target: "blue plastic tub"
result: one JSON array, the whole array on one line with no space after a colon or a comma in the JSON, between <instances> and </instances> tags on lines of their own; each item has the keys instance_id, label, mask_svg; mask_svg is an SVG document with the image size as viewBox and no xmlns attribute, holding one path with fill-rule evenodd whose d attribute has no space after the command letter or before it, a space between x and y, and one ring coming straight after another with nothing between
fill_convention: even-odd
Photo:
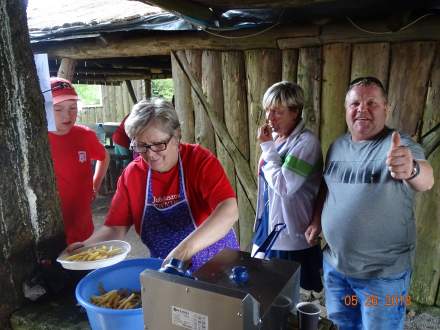
<instances>
[{"instance_id":1,"label":"blue plastic tub","mask_svg":"<svg viewBox=\"0 0 440 330\"><path fill-rule=\"evenodd\" d=\"M93 330L120 330L124 329L137 330L144 330L143 309L141 308L126 310L118 310L107 308L98 307L90 302L90 296L99 294L98 286L101 282L106 291L124 288L140 291L141 287L140 282L140 273L146 269L159 269L163 260L151 258L145 259L131 259L123 261L114 265L96 270L85 276L78 284L76 288L76 299L86 310L89 322Z\"/></svg>"}]
</instances>

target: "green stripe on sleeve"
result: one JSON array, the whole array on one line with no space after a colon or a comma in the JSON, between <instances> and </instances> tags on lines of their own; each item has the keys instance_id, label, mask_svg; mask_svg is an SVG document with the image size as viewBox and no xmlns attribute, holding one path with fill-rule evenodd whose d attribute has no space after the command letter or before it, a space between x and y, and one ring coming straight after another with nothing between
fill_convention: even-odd
<instances>
[{"instance_id":1,"label":"green stripe on sleeve","mask_svg":"<svg viewBox=\"0 0 440 330\"><path fill-rule=\"evenodd\" d=\"M285 159L282 166L285 167L290 170L301 176L306 177L308 176L316 170L315 166L312 165L302 160L290 155L288 155Z\"/></svg>"}]
</instances>

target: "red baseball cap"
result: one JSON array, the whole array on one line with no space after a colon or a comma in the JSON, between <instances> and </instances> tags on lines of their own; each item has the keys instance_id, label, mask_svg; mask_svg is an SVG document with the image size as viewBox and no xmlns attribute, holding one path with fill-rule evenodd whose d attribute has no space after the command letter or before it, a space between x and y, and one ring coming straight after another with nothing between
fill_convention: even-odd
<instances>
[{"instance_id":1,"label":"red baseball cap","mask_svg":"<svg viewBox=\"0 0 440 330\"><path fill-rule=\"evenodd\" d=\"M50 79L53 102L54 105L67 100L77 100L79 99L77 94L71 82L65 79L57 77L51 77Z\"/></svg>"}]
</instances>

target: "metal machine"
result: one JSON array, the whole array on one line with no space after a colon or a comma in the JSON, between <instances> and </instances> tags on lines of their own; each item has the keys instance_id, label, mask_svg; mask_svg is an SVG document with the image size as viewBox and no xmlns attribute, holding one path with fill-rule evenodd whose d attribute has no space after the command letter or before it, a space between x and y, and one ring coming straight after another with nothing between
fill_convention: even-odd
<instances>
[{"instance_id":1,"label":"metal machine","mask_svg":"<svg viewBox=\"0 0 440 330\"><path fill-rule=\"evenodd\" d=\"M194 278L190 278L173 274L163 273L152 270L146 270L141 274L142 296L145 329L152 330L177 330L181 329L202 330L248 330L261 329L265 330L284 329L283 324L290 309L297 304L298 298L294 293L299 292L299 264L279 259L266 260L251 258L249 253L228 249L224 249L193 274Z\"/></svg>"}]
</instances>

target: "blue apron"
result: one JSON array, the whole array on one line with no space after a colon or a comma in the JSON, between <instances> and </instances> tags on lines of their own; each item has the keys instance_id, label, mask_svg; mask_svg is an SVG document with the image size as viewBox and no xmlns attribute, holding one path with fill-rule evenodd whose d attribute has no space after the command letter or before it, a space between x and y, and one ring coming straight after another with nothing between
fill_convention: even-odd
<instances>
[{"instance_id":1,"label":"blue apron","mask_svg":"<svg viewBox=\"0 0 440 330\"><path fill-rule=\"evenodd\" d=\"M183 169L180 157L179 158L179 196L177 202L171 206L161 209L156 207L153 203L153 198L151 168L148 171L146 187L146 196L144 209L141 226L141 236L142 242L150 249L151 257L164 259L178 244L197 228L189 206L186 194ZM232 228L224 237L215 243L194 255L192 261L191 271L195 271L215 255L226 247L236 249L238 249L238 243Z\"/></svg>"}]
</instances>

